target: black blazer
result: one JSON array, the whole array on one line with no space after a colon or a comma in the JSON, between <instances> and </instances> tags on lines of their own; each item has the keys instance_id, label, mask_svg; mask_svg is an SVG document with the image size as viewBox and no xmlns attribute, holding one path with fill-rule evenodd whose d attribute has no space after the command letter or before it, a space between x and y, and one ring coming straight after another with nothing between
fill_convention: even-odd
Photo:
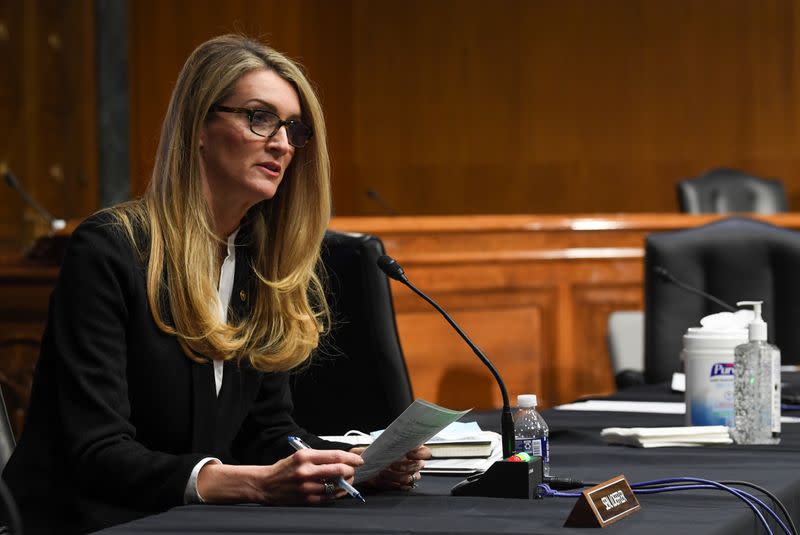
<instances>
[{"instance_id":1,"label":"black blazer","mask_svg":"<svg viewBox=\"0 0 800 535\"><path fill-rule=\"evenodd\" d=\"M73 234L50 303L48 320L35 373L30 406L21 439L3 474L21 508L26 533L84 533L182 504L184 491L192 469L203 457L214 456L233 464L269 464L291 453L286 437L290 434L300 435L318 449L343 446L322 441L298 428L291 416L292 407L287 374L259 372L245 365L226 361L220 396L216 395L211 363L199 364L187 358L175 338L162 333L153 321L146 297L145 268L121 229L110 222L109 215L94 215L79 226ZM229 315L248 314L252 280L247 255L248 232L245 224L237 236L237 263Z\"/></svg>"}]
</instances>

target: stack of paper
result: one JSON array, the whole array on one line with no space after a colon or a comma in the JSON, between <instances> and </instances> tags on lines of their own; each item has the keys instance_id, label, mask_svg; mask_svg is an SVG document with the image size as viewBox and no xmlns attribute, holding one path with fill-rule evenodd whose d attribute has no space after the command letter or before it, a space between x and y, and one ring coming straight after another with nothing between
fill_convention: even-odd
<instances>
[{"instance_id":1,"label":"stack of paper","mask_svg":"<svg viewBox=\"0 0 800 535\"><path fill-rule=\"evenodd\" d=\"M501 442L499 434L489 431L479 431L479 432L459 437L448 438L444 439L437 436L424 444L431 450L433 459L450 458L488 458Z\"/></svg>"},{"instance_id":2,"label":"stack of paper","mask_svg":"<svg viewBox=\"0 0 800 535\"><path fill-rule=\"evenodd\" d=\"M476 422L454 422L438 433L424 444L432 451L432 458L488 458L501 444L501 438L498 433L490 431L482 431ZM376 431L368 434L352 429L342 436L322 436L323 439L351 444L353 446L369 446L377 437L381 435L382 431Z\"/></svg>"},{"instance_id":3,"label":"stack of paper","mask_svg":"<svg viewBox=\"0 0 800 535\"><path fill-rule=\"evenodd\" d=\"M494 462L502 458L501 436L495 432L481 430L476 422L452 422L424 444L432 451L432 458L425 463L424 473L431 473L463 475L484 471ZM348 432L343 436L325 436L320 438L334 441L348 443L354 446L369 446L383 431L375 431L368 435L362 432L353 430Z\"/></svg>"},{"instance_id":4,"label":"stack of paper","mask_svg":"<svg viewBox=\"0 0 800 535\"><path fill-rule=\"evenodd\" d=\"M687 427L635 428L606 428L601 431L601 437L610 444L617 444L648 448L656 447L697 446L716 444L729 444L733 442L726 426L693 426Z\"/></svg>"},{"instance_id":5,"label":"stack of paper","mask_svg":"<svg viewBox=\"0 0 800 535\"><path fill-rule=\"evenodd\" d=\"M442 474L465 475L485 471L494 461L502 459L502 449L501 438L498 433L490 431L482 431L476 422L454 422L431 439L426 444L431 450L433 458L427 461L422 473L437 473Z\"/></svg>"}]
</instances>

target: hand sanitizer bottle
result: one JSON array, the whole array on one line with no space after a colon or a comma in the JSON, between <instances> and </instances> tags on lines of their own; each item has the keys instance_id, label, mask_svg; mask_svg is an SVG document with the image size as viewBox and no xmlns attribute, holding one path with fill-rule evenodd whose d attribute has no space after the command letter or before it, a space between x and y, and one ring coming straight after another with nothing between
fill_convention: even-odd
<instances>
[{"instance_id":1,"label":"hand sanitizer bottle","mask_svg":"<svg viewBox=\"0 0 800 535\"><path fill-rule=\"evenodd\" d=\"M741 301L736 306L750 305L754 307L755 315L753 320L749 325L749 342L737 346L734 351L734 428L731 433L736 444L778 444L780 440L780 350L767 342L767 325L763 320L761 314L762 301Z\"/></svg>"}]
</instances>

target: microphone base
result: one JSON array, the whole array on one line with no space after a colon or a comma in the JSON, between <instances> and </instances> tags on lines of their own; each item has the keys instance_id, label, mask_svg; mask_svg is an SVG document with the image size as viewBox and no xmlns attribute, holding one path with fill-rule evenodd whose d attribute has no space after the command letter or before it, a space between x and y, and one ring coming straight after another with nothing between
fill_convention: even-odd
<instances>
[{"instance_id":1,"label":"microphone base","mask_svg":"<svg viewBox=\"0 0 800 535\"><path fill-rule=\"evenodd\" d=\"M542 483L542 457L532 456L531 461L527 463L523 462L497 461L493 464L483 473L473 475L451 488L451 494L455 496L472 496L525 499L532 499L537 497L537 486Z\"/></svg>"}]
</instances>

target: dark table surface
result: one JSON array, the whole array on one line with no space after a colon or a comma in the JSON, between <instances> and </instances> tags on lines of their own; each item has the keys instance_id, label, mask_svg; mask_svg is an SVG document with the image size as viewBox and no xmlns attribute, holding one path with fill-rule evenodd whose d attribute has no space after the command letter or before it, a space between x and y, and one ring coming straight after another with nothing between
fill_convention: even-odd
<instances>
[{"instance_id":1,"label":"dark table surface","mask_svg":"<svg viewBox=\"0 0 800 535\"><path fill-rule=\"evenodd\" d=\"M366 494L366 505L351 499L343 499L325 507L279 507L248 505L224 506L199 505L178 507L166 512L102 531L106 535L142 534L225 533L504 533L553 534L586 533L582 529L562 527L575 502L575 498L549 498L537 500L460 497L449 496L449 489L462 478L442 476L425 476L415 491ZM784 424L781 444L776 446L719 446L695 448L663 448L643 449L605 445L598 432L605 427L650 427L683 425L683 415L567 411L547 410L543 414L551 429L551 474L599 483L621 473L631 482L669 477L692 476L718 480L746 480L765 487L777 495L789 509L796 524L800 520L800 424ZM640 496L641 511L606 528L605 533L733 534L765 533L750 508L729 494L705 490ZM682 401L682 396L669 392L666 385L656 385L617 394L611 398L662 401ZM495 412L471 414L486 429L497 429L500 423Z\"/></svg>"}]
</instances>

